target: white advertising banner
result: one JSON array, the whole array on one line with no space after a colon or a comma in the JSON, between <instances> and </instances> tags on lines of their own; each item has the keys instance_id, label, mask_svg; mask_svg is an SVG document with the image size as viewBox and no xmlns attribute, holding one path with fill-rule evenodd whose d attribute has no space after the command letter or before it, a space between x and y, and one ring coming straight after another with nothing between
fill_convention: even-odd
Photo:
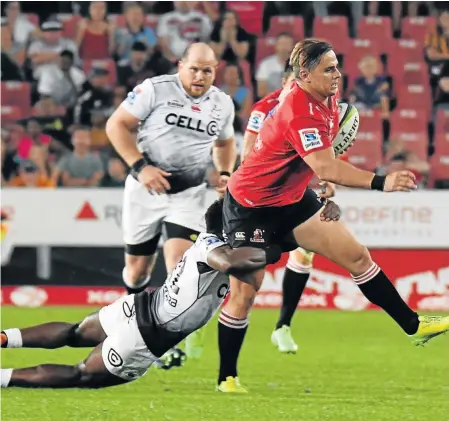
<instances>
[{"instance_id":1,"label":"white advertising banner","mask_svg":"<svg viewBox=\"0 0 449 421\"><path fill-rule=\"evenodd\" d=\"M6 234L15 246L37 246L41 245L64 246L123 246L121 230L121 212L123 191L119 189L7 189L2 190L2 211L13 229ZM334 200L339 204L343 211L342 219L361 242L369 247L380 248L449 248L449 191L425 191L389 194L369 191L339 190ZM217 197L215 192L211 190L209 198L211 203Z\"/></svg>"}]
</instances>

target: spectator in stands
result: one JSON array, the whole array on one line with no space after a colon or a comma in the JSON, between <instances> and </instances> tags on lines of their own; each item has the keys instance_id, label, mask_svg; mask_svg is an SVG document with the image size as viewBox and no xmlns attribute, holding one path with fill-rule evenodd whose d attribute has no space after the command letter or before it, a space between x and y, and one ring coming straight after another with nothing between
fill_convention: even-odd
<instances>
[{"instance_id":1,"label":"spectator in stands","mask_svg":"<svg viewBox=\"0 0 449 421\"><path fill-rule=\"evenodd\" d=\"M124 14L126 21L126 28L117 28L116 35L117 54L120 59L129 59L131 55L133 45L137 42L143 43L145 46L147 51L152 52L157 43L157 38L153 30L149 26L145 24L145 18L142 6L136 2L124 2Z\"/></svg>"},{"instance_id":2,"label":"spectator in stands","mask_svg":"<svg viewBox=\"0 0 449 421\"><path fill-rule=\"evenodd\" d=\"M32 118L28 120L26 127L26 132L20 139L18 143L17 150L17 155L21 160L25 159L29 159L30 152L33 146L39 146L50 150L54 153L62 153L67 150L62 144L48 135L43 133L42 128L38 120Z\"/></svg>"},{"instance_id":3,"label":"spectator in stands","mask_svg":"<svg viewBox=\"0 0 449 421\"><path fill-rule=\"evenodd\" d=\"M363 16L364 8L364 2L360 1L350 1L351 13L351 18L350 22L352 23L351 28L351 35L356 38L357 30L357 25L359 21ZM327 1L313 1L313 7L315 16L326 17L330 14L328 9L330 4L335 2Z\"/></svg>"},{"instance_id":4,"label":"spectator in stands","mask_svg":"<svg viewBox=\"0 0 449 421\"><path fill-rule=\"evenodd\" d=\"M85 84L75 106L74 113L74 123L78 125L89 126L91 119L91 109L103 109L111 107L112 103L112 95L108 87L108 81L107 77L109 73L107 69L99 68L94 68L91 72L88 80Z\"/></svg>"},{"instance_id":5,"label":"spectator in stands","mask_svg":"<svg viewBox=\"0 0 449 421\"><path fill-rule=\"evenodd\" d=\"M128 174L125 166L122 160L116 157L114 157L109 160L108 165L108 169L107 173L101 182L101 187L108 187L112 188L117 187L124 187L125 181Z\"/></svg>"},{"instance_id":6,"label":"spectator in stands","mask_svg":"<svg viewBox=\"0 0 449 421\"><path fill-rule=\"evenodd\" d=\"M243 73L240 67L236 63L228 62L224 70L224 85L220 86L221 89L231 97L236 105L236 112L242 121L246 121L249 116L253 102L251 92L243 83Z\"/></svg>"},{"instance_id":7,"label":"spectator in stands","mask_svg":"<svg viewBox=\"0 0 449 421\"><path fill-rule=\"evenodd\" d=\"M175 2L175 10L162 16L158 25L157 33L162 52L167 59L173 62L178 61L190 43L201 41L208 42L212 27L212 23L206 14L193 10L196 6L195 2L181 1Z\"/></svg>"},{"instance_id":8,"label":"spectator in stands","mask_svg":"<svg viewBox=\"0 0 449 421\"><path fill-rule=\"evenodd\" d=\"M175 68L172 62L165 58L159 51L149 52L145 43L138 41L133 44L129 60L119 63L117 70L118 82L120 86L124 86L128 91L133 89L138 84L151 77L166 74L172 72Z\"/></svg>"},{"instance_id":9,"label":"spectator in stands","mask_svg":"<svg viewBox=\"0 0 449 421\"><path fill-rule=\"evenodd\" d=\"M38 167L33 161L29 160L25 160L20 163L18 175L9 182L8 185L10 187L19 187L38 188L53 187L55 186L51 180L39 171Z\"/></svg>"},{"instance_id":10,"label":"spectator in stands","mask_svg":"<svg viewBox=\"0 0 449 421\"><path fill-rule=\"evenodd\" d=\"M438 25L430 30L425 39L425 49L426 57L431 66L441 64L441 60L449 60L449 9L444 9L439 12Z\"/></svg>"},{"instance_id":11,"label":"spectator in stands","mask_svg":"<svg viewBox=\"0 0 449 421\"><path fill-rule=\"evenodd\" d=\"M64 116L66 112L66 108L64 106L56 104L54 100L51 97L43 96L39 101L34 104L33 109L33 117L47 117Z\"/></svg>"},{"instance_id":12,"label":"spectator in stands","mask_svg":"<svg viewBox=\"0 0 449 421\"><path fill-rule=\"evenodd\" d=\"M29 21L25 15L21 14L20 2L16 1L12 2L8 2L5 8L5 12L11 32L11 35L13 40L16 48L25 48L26 44L35 36L39 35L39 31L34 24Z\"/></svg>"},{"instance_id":13,"label":"spectator in stands","mask_svg":"<svg viewBox=\"0 0 449 421\"><path fill-rule=\"evenodd\" d=\"M125 100L127 93L127 91L124 86L118 86L114 88L113 95L112 106L112 110L114 110Z\"/></svg>"},{"instance_id":14,"label":"spectator in stands","mask_svg":"<svg viewBox=\"0 0 449 421\"><path fill-rule=\"evenodd\" d=\"M40 77L41 73L46 70L46 65L56 63L59 61L60 53L65 50L71 51L76 59L75 60L76 63L78 59L78 50L76 44L71 40L62 37L62 23L50 21L51 22L46 22L41 25L42 37L38 40L32 42L28 50L28 56L31 60L34 69L33 76L37 81Z\"/></svg>"},{"instance_id":15,"label":"spectator in stands","mask_svg":"<svg viewBox=\"0 0 449 421\"><path fill-rule=\"evenodd\" d=\"M87 18L82 20L78 25L78 31L76 37L76 43L79 49L81 59L104 59L109 58L115 52L115 27L107 18L107 6L105 1L93 1L90 4Z\"/></svg>"},{"instance_id":16,"label":"spectator in stands","mask_svg":"<svg viewBox=\"0 0 449 421\"><path fill-rule=\"evenodd\" d=\"M103 109L93 109L91 112L91 128L90 132L91 142L91 149L97 151L105 148L111 145L110 144L105 128L107 119L107 110Z\"/></svg>"},{"instance_id":17,"label":"spectator in stands","mask_svg":"<svg viewBox=\"0 0 449 421\"><path fill-rule=\"evenodd\" d=\"M45 70L40 76L38 82L38 93L43 97L51 97L56 103L69 108L75 105L78 95L86 79L84 72L79 68L74 66L74 55L70 50L65 50L60 53L58 64L49 64Z\"/></svg>"},{"instance_id":18,"label":"spectator in stands","mask_svg":"<svg viewBox=\"0 0 449 421\"><path fill-rule=\"evenodd\" d=\"M1 158L1 167L2 175L3 179L7 182L15 176L17 175L18 169L19 159L17 156L17 145L20 138L23 132L23 128L20 128L21 132L15 129L9 129L1 128L1 139L2 143L1 148L2 153Z\"/></svg>"},{"instance_id":19,"label":"spectator in stands","mask_svg":"<svg viewBox=\"0 0 449 421\"><path fill-rule=\"evenodd\" d=\"M277 36L275 50L275 54L266 58L260 63L256 73L257 89L257 95L260 99L273 91L282 87L282 79L284 74L285 64L290 55L294 44L292 36L288 33L283 32Z\"/></svg>"},{"instance_id":20,"label":"spectator in stands","mask_svg":"<svg viewBox=\"0 0 449 421\"><path fill-rule=\"evenodd\" d=\"M13 38L11 27L8 22L7 18L2 18L1 25L1 46L2 56L3 54L7 55L10 60L19 67L23 65L26 56L26 52L25 45L20 43L16 42Z\"/></svg>"},{"instance_id":21,"label":"spectator in stands","mask_svg":"<svg viewBox=\"0 0 449 421\"><path fill-rule=\"evenodd\" d=\"M218 58L227 61L236 61L240 59L246 59L249 49L250 36L246 30L241 27L238 16L233 10L224 12L220 21L216 23L212 31L210 44Z\"/></svg>"},{"instance_id":22,"label":"spectator in stands","mask_svg":"<svg viewBox=\"0 0 449 421\"><path fill-rule=\"evenodd\" d=\"M359 69L362 75L355 80L353 89L350 96L350 102L354 104L358 108L366 108L371 109L376 108L380 108L384 119L388 119L390 110L389 101L389 85L385 77L378 74L379 63L377 58L373 56L365 56L359 63Z\"/></svg>"},{"instance_id":23,"label":"spectator in stands","mask_svg":"<svg viewBox=\"0 0 449 421\"><path fill-rule=\"evenodd\" d=\"M101 159L96 155L90 152L90 143L91 145L90 130L86 127L79 127L73 132L72 139L72 143L74 148L73 152L67 153L59 162L57 175L60 175L61 184L65 187L92 187L97 186L104 175L103 165Z\"/></svg>"},{"instance_id":24,"label":"spectator in stands","mask_svg":"<svg viewBox=\"0 0 449 421\"><path fill-rule=\"evenodd\" d=\"M436 110L441 109L449 110L449 60L446 60L442 67L439 75L438 82L435 99Z\"/></svg>"}]
</instances>

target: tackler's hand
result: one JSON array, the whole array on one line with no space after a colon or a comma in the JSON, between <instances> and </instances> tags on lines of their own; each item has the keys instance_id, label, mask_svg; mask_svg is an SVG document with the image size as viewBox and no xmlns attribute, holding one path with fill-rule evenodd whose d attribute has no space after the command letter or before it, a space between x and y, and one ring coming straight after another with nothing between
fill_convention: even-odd
<instances>
[{"instance_id":1,"label":"tackler's hand","mask_svg":"<svg viewBox=\"0 0 449 421\"><path fill-rule=\"evenodd\" d=\"M221 199L222 198L223 198L227 187L227 183L228 183L230 177L227 175L220 175L217 185L215 189L218 193Z\"/></svg>"},{"instance_id":2,"label":"tackler's hand","mask_svg":"<svg viewBox=\"0 0 449 421\"><path fill-rule=\"evenodd\" d=\"M334 221L338 221L340 218L341 214L341 210L337 204L332 201L328 200L325 200L325 206L323 210L320 215L321 222L322 221L327 222Z\"/></svg>"}]
</instances>

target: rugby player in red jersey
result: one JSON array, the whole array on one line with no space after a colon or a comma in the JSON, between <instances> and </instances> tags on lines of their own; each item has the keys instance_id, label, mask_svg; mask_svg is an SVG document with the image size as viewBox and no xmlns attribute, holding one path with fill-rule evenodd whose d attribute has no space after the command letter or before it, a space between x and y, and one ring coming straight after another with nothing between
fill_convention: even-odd
<instances>
[{"instance_id":1,"label":"rugby player in red jersey","mask_svg":"<svg viewBox=\"0 0 449 421\"><path fill-rule=\"evenodd\" d=\"M338 69L338 62L331 45L320 40L306 39L296 45L289 60L297 80L288 87L288 93L284 95L265 121L253 149L230 179L225 196L223 211L224 232L230 245L235 248L246 246L265 248L273 243L283 244L285 252L300 246L325 257L346 269L367 299L387 312L416 344L421 345L433 337L449 330L449 317L436 317L420 316L408 307L385 274L372 260L367 248L360 244L340 221L322 223L321 211L322 205L308 185L315 173L321 180L345 186L389 192L399 191L408 192L416 188L414 175L408 171L400 171L384 176L377 176L370 172L358 169L346 162L335 158L332 142L338 130L338 105L335 97L341 75ZM220 370L217 389L224 392L246 393L237 376L237 361L248 323L247 317L254 295L248 300L240 291L239 284L231 279L230 297L219 317ZM261 283L265 272L259 270L258 278Z\"/></svg>"},{"instance_id":2,"label":"rugby player in red jersey","mask_svg":"<svg viewBox=\"0 0 449 421\"><path fill-rule=\"evenodd\" d=\"M314 254L300 247L299 247L289 253L289 257L284 274L282 285L282 303L279 318L276 324L276 327L271 336L272 343L283 353L296 353L298 347L292 336L290 327L292 318L295 312L310 275ZM282 89L279 89L261 99L253 106L244 136L244 144L242 156L242 161L251 151L265 119L272 109L279 103L279 99ZM287 61L282 82L282 87L290 85L295 79L294 72L288 61ZM323 183L321 187L325 189L319 196L323 198L332 198L335 194L335 189L333 183ZM245 294L248 300L252 299L255 292L252 287L247 288L243 287L240 294Z\"/></svg>"}]
</instances>

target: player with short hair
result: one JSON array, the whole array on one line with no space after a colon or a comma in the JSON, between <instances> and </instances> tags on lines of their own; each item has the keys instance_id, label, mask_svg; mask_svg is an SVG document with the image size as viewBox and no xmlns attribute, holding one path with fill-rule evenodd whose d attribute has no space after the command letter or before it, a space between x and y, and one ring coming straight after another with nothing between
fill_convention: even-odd
<instances>
[{"instance_id":1,"label":"player with short hair","mask_svg":"<svg viewBox=\"0 0 449 421\"><path fill-rule=\"evenodd\" d=\"M176 267L167 278L163 286L151 292L144 291L123 297L87 317L80 323L53 322L22 329L7 329L1 332L1 346L11 348L37 348L54 349L64 347L96 347L85 360L75 365L45 364L34 367L1 370L1 387L66 388L101 388L130 382L144 375L152 364L167 351L194 331L207 323L225 298L229 287L229 274L235 274L244 282L249 282L257 288L253 273L267 264L276 262L281 257L281 248L277 246L269 247L264 250L250 247L234 250L222 239L222 212L223 198L211 204L205 216L207 229L185 253Z\"/></svg>"},{"instance_id":2,"label":"player with short hair","mask_svg":"<svg viewBox=\"0 0 449 421\"><path fill-rule=\"evenodd\" d=\"M136 293L148 286L161 234L165 240L163 248L167 273L171 272L184 253L204 229L203 217L208 205L205 175L210 162L210 152L213 147L213 160L220 177L218 192L223 194L228 179L235 165L236 153L233 124L234 118L234 107L231 97L212 85L215 78L217 62L214 52L206 43L194 43L188 47L178 65L178 74L148 78L133 90L108 120L106 130L111 142L119 154L131 168L131 173L126 179L123 202L122 223L125 245L125 267L123 271L123 279L129 293ZM132 133L137 129L137 140Z\"/></svg>"},{"instance_id":3,"label":"player with short hair","mask_svg":"<svg viewBox=\"0 0 449 421\"><path fill-rule=\"evenodd\" d=\"M296 44L290 58L296 80L264 122L253 149L230 179L224 200L223 219L225 237L231 246L236 248L249 245L264 248L275 242L278 236L288 235L295 244L325 257L346 269L367 299L387 312L415 343L421 345L449 329L449 317L420 316L409 308L386 275L372 260L367 248L360 244L340 221L323 224L320 215L321 204L317 199L315 193L307 187L315 173L321 180L345 186L389 192L398 191L408 192L416 188L414 175L408 171L395 172L386 176L378 176L368 171L361 170L342 160L336 159L333 147L333 140L338 131L339 121L338 105L335 97L341 76L336 55L329 43L313 39L306 39ZM230 297L219 317L220 370L217 389L223 392L247 392L237 380L237 361L248 323L248 312L252 304L254 295L249 299L241 291L241 285L231 276ZM263 281L264 271L260 270L256 275L259 283Z\"/></svg>"}]
</instances>

